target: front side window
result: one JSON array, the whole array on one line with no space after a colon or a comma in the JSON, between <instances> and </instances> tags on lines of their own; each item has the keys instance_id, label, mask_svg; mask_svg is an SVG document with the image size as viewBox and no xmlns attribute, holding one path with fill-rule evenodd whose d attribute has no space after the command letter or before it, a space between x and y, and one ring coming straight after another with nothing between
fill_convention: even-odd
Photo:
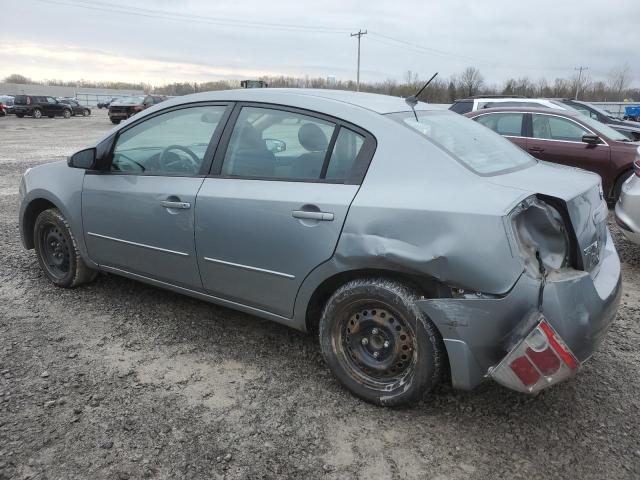
<instances>
[{"instance_id":1,"label":"front side window","mask_svg":"<svg viewBox=\"0 0 640 480\"><path fill-rule=\"evenodd\" d=\"M227 107L226 106L208 106L190 107L161 114L148 119L123 132L118 138L113 153L111 171L139 174L164 175L197 175L204 159L206 151Z\"/></svg>"},{"instance_id":2,"label":"front side window","mask_svg":"<svg viewBox=\"0 0 640 480\"><path fill-rule=\"evenodd\" d=\"M232 133L222 166L222 175L255 178L271 178L301 180L315 180L320 179L332 136L336 127L334 123L304 114L274 109L254 107L244 107L240 112Z\"/></svg>"},{"instance_id":3,"label":"front side window","mask_svg":"<svg viewBox=\"0 0 640 480\"><path fill-rule=\"evenodd\" d=\"M477 122L502 135L511 136L522 136L522 129L524 114L522 113L498 113L494 114L487 114L474 118Z\"/></svg>"},{"instance_id":4,"label":"front side window","mask_svg":"<svg viewBox=\"0 0 640 480\"><path fill-rule=\"evenodd\" d=\"M459 115L444 111L417 111L414 116L414 112L400 112L389 115L402 124L412 129L448 153L455 159L477 174L484 175L494 175L527 167L535 164L536 160L509 141L474 121Z\"/></svg>"},{"instance_id":5,"label":"front side window","mask_svg":"<svg viewBox=\"0 0 640 480\"><path fill-rule=\"evenodd\" d=\"M52 97L46 97L46 101L50 104L54 104L59 103Z\"/></svg>"},{"instance_id":6,"label":"front side window","mask_svg":"<svg viewBox=\"0 0 640 480\"><path fill-rule=\"evenodd\" d=\"M561 117L537 114L532 114L532 121L533 137L539 139L545 139L565 141L581 142L583 136L590 133L578 124L570 120Z\"/></svg>"}]
</instances>

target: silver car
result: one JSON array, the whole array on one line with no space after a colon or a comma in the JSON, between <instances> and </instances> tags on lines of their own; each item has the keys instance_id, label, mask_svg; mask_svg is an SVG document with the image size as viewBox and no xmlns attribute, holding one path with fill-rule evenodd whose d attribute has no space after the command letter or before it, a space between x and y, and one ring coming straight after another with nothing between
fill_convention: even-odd
<instances>
[{"instance_id":1,"label":"silver car","mask_svg":"<svg viewBox=\"0 0 640 480\"><path fill-rule=\"evenodd\" d=\"M341 91L302 89L250 89L204 93L175 98L154 106L118 126L95 145L71 155L67 162L49 163L26 171L21 184L20 230L25 248L34 248L43 271L56 286L71 288L92 280L99 271L124 276L269 319L303 331L318 332L322 354L338 380L356 395L380 405L397 405L417 400L447 376L455 388L470 389L489 378L520 392L534 393L572 375L596 350L615 315L621 292L620 263L606 225L607 212L598 175L538 161L487 128L457 114L394 97Z\"/></svg>"},{"instance_id":2,"label":"silver car","mask_svg":"<svg viewBox=\"0 0 640 480\"><path fill-rule=\"evenodd\" d=\"M615 218L617 223L625 237L633 243L640 244L640 145L638 148L638 158L634 163L634 174L629 177L622 186L620 197L615 208Z\"/></svg>"}]
</instances>

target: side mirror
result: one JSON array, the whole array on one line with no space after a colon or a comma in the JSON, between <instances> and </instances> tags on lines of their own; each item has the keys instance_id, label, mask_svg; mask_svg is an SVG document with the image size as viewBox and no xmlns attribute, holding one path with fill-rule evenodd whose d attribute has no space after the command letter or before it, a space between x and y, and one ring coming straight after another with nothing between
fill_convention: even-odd
<instances>
[{"instance_id":1,"label":"side mirror","mask_svg":"<svg viewBox=\"0 0 640 480\"><path fill-rule=\"evenodd\" d=\"M94 169L96 162L96 148L89 148L77 152L70 156L67 162L68 166L73 168L88 169Z\"/></svg>"},{"instance_id":2,"label":"side mirror","mask_svg":"<svg viewBox=\"0 0 640 480\"><path fill-rule=\"evenodd\" d=\"M585 134L582 138L582 142L592 145L596 145L602 143L601 139L597 135Z\"/></svg>"},{"instance_id":3,"label":"side mirror","mask_svg":"<svg viewBox=\"0 0 640 480\"><path fill-rule=\"evenodd\" d=\"M286 150L286 143L283 141L276 139L266 138L268 139L264 139L267 149L272 153L278 153L282 152Z\"/></svg>"}]
</instances>

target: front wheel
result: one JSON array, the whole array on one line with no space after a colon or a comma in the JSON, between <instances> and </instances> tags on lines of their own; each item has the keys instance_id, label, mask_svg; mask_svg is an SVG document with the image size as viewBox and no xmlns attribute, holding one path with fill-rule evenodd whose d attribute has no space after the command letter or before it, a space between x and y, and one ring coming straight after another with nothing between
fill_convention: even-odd
<instances>
[{"instance_id":1,"label":"front wheel","mask_svg":"<svg viewBox=\"0 0 640 480\"><path fill-rule=\"evenodd\" d=\"M63 112L63 116L66 120L67 119L71 118L71 111L66 109Z\"/></svg>"},{"instance_id":2,"label":"front wheel","mask_svg":"<svg viewBox=\"0 0 640 480\"><path fill-rule=\"evenodd\" d=\"M57 209L49 209L40 213L36 220L34 228L35 249L38 261L46 276L57 286L65 288L73 288L94 279L97 272L86 265L79 252L70 228L66 220Z\"/></svg>"},{"instance_id":3,"label":"front wheel","mask_svg":"<svg viewBox=\"0 0 640 480\"><path fill-rule=\"evenodd\" d=\"M444 345L437 329L420 311L415 304L420 297L414 290L399 282L378 278L353 280L338 289L327 302L320 321L320 345L325 360L340 383L360 398L378 405L397 406L417 401L440 381L444 362Z\"/></svg>"},{"instance_id":4,"label":"front wheel","mask_svg":"<svg viewBox=\"0 0 640 480\"><path fill-rule=\"evenodd\" d=\"M91 112L89 111L91 110L85 109L83 111L83 116L85 116L85 117L90 115Z\"/></svg>"},{"instance_id":5,"label":"front wheel","mask_svg":"<svg viewBox=\"0 0 640 480\"><path fill-rule=\"evenodd\" d=\"M40 109L36 108L37 109L34 109L32 114L34 119L40 119L42 116L42 112Z\"/></svg>"}]
</instances>

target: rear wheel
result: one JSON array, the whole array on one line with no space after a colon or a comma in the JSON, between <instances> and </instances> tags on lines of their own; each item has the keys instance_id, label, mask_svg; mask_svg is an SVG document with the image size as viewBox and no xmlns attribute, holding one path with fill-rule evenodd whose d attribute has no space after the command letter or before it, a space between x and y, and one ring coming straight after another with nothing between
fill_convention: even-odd
<instances>
[{"instance_id":1,"label":"rear wheel","mask_svg":"<svg viewBox=\"0 0 640 480\"><path fill-rule=\"evenodd\" d=\"M65 288L73 288L94 279L97 272L86 265L81 257L67 221L57 209L49 209L40 213L36 220L34 228L35 249L39 264L45 274L55 285Z\"/></svg>"},{"instance_id":2,"label":"rear wheel","mask_svg":"<svg viewBox=\"0 0 640 480\"><path fill-rule=\"evenodd\" d=\"M33 111L32 116L33 114L33 118L38 119L40 119L42 116L42 112L40 109L36 108Z\"/></svg>"},{"instance_id":3,"label":"rear wheel","mask_svg":"<svg viewBox=\"0 0 640 480\"><path fill-rule=\"evenodd\" d=\"M367 401L380 405L395 406L417 401L440 381L444 360L444 346L435 326L420 312L416 305L419 295L406 285L386 279L372 278L351 281L337 290L328 301L320 321L320 343L324 358L338 380L353 393Z\"/></svg>"}]
</instances>

